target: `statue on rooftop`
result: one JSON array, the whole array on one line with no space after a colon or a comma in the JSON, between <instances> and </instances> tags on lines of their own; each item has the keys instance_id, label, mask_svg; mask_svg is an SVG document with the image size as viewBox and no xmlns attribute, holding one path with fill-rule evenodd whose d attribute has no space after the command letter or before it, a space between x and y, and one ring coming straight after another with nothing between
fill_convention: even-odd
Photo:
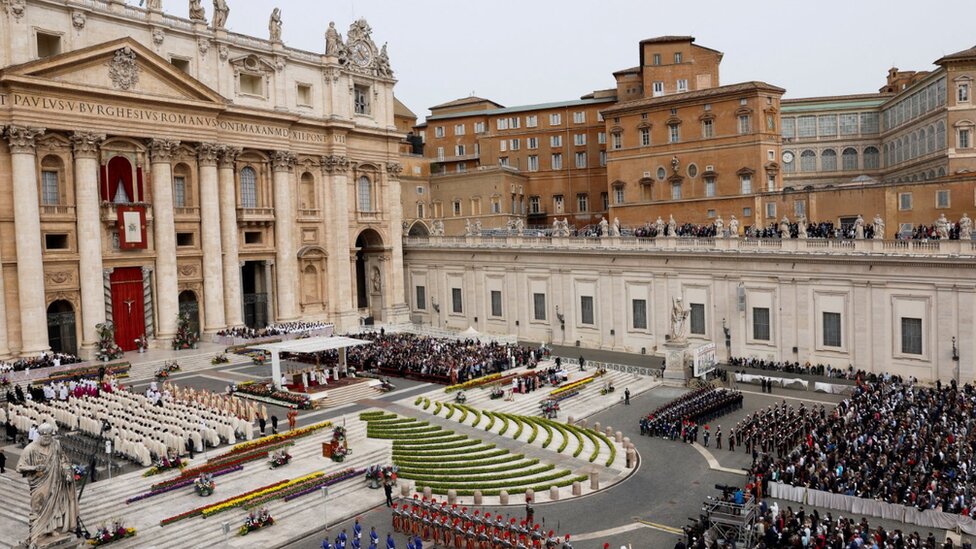
<instances>
[{"instance_id":1,"label":"statue on rooftop","mask_svg":"<svg viewBox=\"0 0 976 549\"><path fill-rule=\"evenodd\" d=\"M205 10L202 5L202 0L189 0L189 18L193 21L206 23L206 17Z\"/></svg>"},{"instance_id":2,"label":"statue on rooftop","mask_svg":"<svg viewBox=\"0 0 976 549\"><path fill-rule=\"evenodd\" d=\"M973 223L971 219L968 215L968 213L964 213L959 221L959 228L960 226L959 236L960 240L971 240L972 236L972 231Z\"/></svg>"},{"instance_id":3,"label":"statue on rooftop","mask_svg":"<svg viewBox=\"0 0 976 549\"><path fill-rule=\"evenodd\" d=\"M225 0L214 0L213 5L213 14L212 27L215 29L224 29L228 18L230 9Z\"/></svg>"},{"instance_id":4,"label":"statue on rooftop","mask_svg":"<svg viewBox=\"0 0 976 549\"><path fill-rule=\"evenodd\" d=\"M873 230L872 239L884 240L885 236L885 230L886 226L884 221L881 217L880 214L876 214L873 221Z\"/></svg>"},{"instance_id":5,"label":"statue on rooftop","mask_svg":"<svg viewBox=\"0 0 976 549\"><path fill-rule=\"evenodd\" d=\"M326 47L325 54L328 56L339 56L342 44L341 34L336 30L334 21L329 23L329 27L326 33Z\"/></svg>"},{"instance_id":6,"label":"statue on rooftop","mask_svg":"<svg viewBox=\"0 0 976 549\"><path fill-rule=\"evenodd\" d=\"M269 40L273 42L281 42L282 28L281 9L276 7L272 13L269 22Z\"/></svg>"}]
</instances>

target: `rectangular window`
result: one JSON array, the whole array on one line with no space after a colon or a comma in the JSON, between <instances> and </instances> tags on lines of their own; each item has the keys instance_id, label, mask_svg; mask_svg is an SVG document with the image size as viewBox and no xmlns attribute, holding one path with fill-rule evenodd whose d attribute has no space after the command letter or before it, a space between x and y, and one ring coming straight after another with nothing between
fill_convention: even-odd
<instances>
[{"instance_id":1,"label":"rectangular window","mask_svg":"<svg viewBox=\"0 0 976 549\"><path fill-rule=\"evenodd\" d=\"M474 125L474 131L476 134L485 133L485 123L483 122L476 122Z\"/></svg>"},{"instance_id":2,"label":"rectangular window","mask_svg":"<svg viewBox=\"0 0 976 549\"><path fill-rule=\"evenodd\" d=\"M527 167L528 171L538 171L539 167L538 156L534 155L529 155L527 161Z\"/></svg>"},{"instance_id":3,"label":"rectangular window","mask_svg":"<svg viewBox=\"0 0 976 549\"><path fill-rule=\"evenodd\" d=\"M573 113L574 124L581 124L585 123L586 119L585 115L585 111L577 111Z\"/></svg>"},{"instance_id":4,"label":"rectangular window","mask_svg":"<svg viewBox=\"0 0 976 549\"><path fill-rule=\"evenodd\" d=\"M716 210L712 209L707 209L706 214L707 218L712 219L716 218Z\"/></svg>"},{"instance_id":5,"label":"rectangular window","mask_svg":"<svg viewBox=\"0 0 976 549\"><path fill-rule=\"evenodd\" d=\"M541 206L540 197L536 196L531 196L529 205L530 209L530 213L537 214L541 212Z\"/></svg>"},{"instance_id":6,"label":"rectangular window","mask_svg":"<svg viewBox=\"0 0 976 549\"><path fill-rule=\"evenodd\" d=\"M798 119L798 136L801 138L812 138L816 137L817 127L817 116L800 116Z\"/></svg>"},{"instance_id":7,"label":"rectangular window","mask_svg":"<svg viewBox=\"0 0 976 549\"><path fill-rule=\"evenodd\" d=\"M674 55L674 64L678 64L682 63L683 59L682 54L681 52L675 52Z\"/></svg>"},{"instance_id":8,"label":"rectangular window","mask_svg":"<svg viewBox=\"0 0 976 549\"><path fill-rule=\"evenodd\" d=\"M909 211L913 209L912 200L912 193L909 192L905 193L899 193L899 211Z\"/></svg>"},{"instance_id":9,"label":"rectangular window","mask_svg":"<svg viewBox=\"0 0 976 549\"><path fill-rule=\"evenodd\" d=\"M490 295L491 307L491 316L496 317L502 317L502 295L501 291L492 290Z\"/></svg>"},{"instance_id":10,"label":"rectangular window","mask_svg":"<svg viewBox=\"0 0 976 549\"><path fill-rule=\"evenodd\" d=\"M959 83L957 90L957 101L962 103L969 102L970 99L969 94L969 83Z\"/></svg>"},{"instance_id":11,"label":"rectangular window","mask_svg":"<svg viewBox=\"0 0 976 549\"><path fill-rule=\"evenodd\" d=\"M564 200L562 195L553 195L554 204L554 208L556 213L563 213L564 209Z\"/></svg>"},{"instance_id":12,"label":"rectangular window","mask_svg":"<svg viewBox=\"0 0 976 549\"><path fill-rule=\"evenodd\" d=\"M513 129L519 129L520 127L520 121L521 121L520 117L512 117L510 120L510 127Z\"/></svg>"},{"instance_id":13,"label":"rectangular window","mask_svg":"<svg viewBox=\"0 0 976 549\"><path fill-rule=\"evenodd\" d=\"M582 169L587 167L587 153L583 152L576 152L575 155L575 165L577 169Z\"/></svg>"},{"instance_id":14,"label":"rectangular window","mask_svg":"<svg viewBox=\"0 0 976 549\"><path fill-rule=\"evenodd\" d=\"M616 187L614 190L614 199L616 204L623 204L625 200L624 189L623 187Z\"/></svg>"},{"instance_id":15,"label":"rectangular window","mask_svg":"<svg viewBox=\"0 0 976 549\"><path fill-rule=\"evenodd\" d=\"M456 165L456 172L459 173L464 173L467 171L466 168L466 164L467 163L461 162Z\"/></svg>"},{"instance_id":16,"label":"rectangular window","mask_svg":"<svg viewBox=\"0 0 976 549\"><path fill-rule=\"evenodd\" d=\"M672 183L671 188L671 200L681 200L682 196L681 182L675 182L677 183Z\"/></svg>"},{"instance_id":17,"label":"rectangular window","mask_svg":"<svg viewBox=\"0 0 976 549\"><path fill-rule=\"evenodd\" d=\"M499 130L507 130L508 128L508 119L506 118L500 118L496 119L496 129Z\"/></svg>"},{"instance_id":18,"label":"rectangular window","mask_svg":"<svg viewBox=\"0 0 976 549\"><path fill-rule=\"evenodd\" d=\"M178 247L192 247L194 244L194 233L189 233L180 232L176 233L176 242Z\"/></svg>"},{"instance_id":19,"label":"rectangular window","mask_svg":"<svg viewBox=\"0 0 976 549\"><path fill-rule=\"evenodd\" d=\"M677 92L680 93L687 92L688 90L688 80L686 79L679 79L678 78L676 88L677 86Z\"/></svg>"},{"instance_id":20,"label":"rectangular window","mask_svg":"<svg viewBox=\"0 0 976 549\"><path fill-rule=\"evenodd\" d=\"M839 115L840 135L854 135L858 134L859 128L859 116L856 112L851 114L843 114Z\"/></svg>"},{"instance_id":21,"label":"rectangular window","mask_svg":"<svg viewBox=\"0 0 976 549\"><path fill-rule=\"evenodd\" d=\"M633 329L640 330L647 330L647 301L643 299L632 299L633 325Z\"/></svg>"},{"instance_id":22,"label":"rectangular window","mask_svg":"<svg viewBox=\"0 0 976 549\"><path fill-rule=\"evenodd\" d=\"M609 194L606 192L601 192L601 199L602 211L607 211L609 208Z\"/></svg>"},{"instance_id":23,"label":"rectangular window","mask_svg":"<svg viewBox=\"0 0 976 549\"><path fill-rule=\"evenodd\" d=\"M537 115L527 115L526 118L526 127L529 128L534 128L538 126L538 124Z\"/></svg>"},{"instance_id":24,"label":"rectangular window","mask_svg":"<svg viewBox=\"0 0 976 549\"><path fill-rule=\"evenodd\" d=\"M263 81L263 77L259 75L240 73L239 78L239 87L240 93L250 95L264 97ZM359 105L357 101L356 108L356 112L359 113ZM355 96L358 102L358 95Z\"/></svg>"},{"instance_id":25,"label":"rectangular window","mask_svg":"<svg viewBox=\"0 0 976 549\"><path fill-rule=\"evenodd\" d=\"M495 198L496 199L492 199L491 206L491 211L493 214L497 214L501 213L501 204L499 199Z\"/></svg>"},{"instance_id":26,"label":"rectangular window","mask_svg":"<svg viewBox=\"0 0 976 549\"><path fill-rule=\"evenodd\" d=\"M770 308L765 308L755 307L753 310L753 339L763 341L770 341Z\"/></svg>"},{"instance_id":27,"label":"rectangular window","mask_svg":"<svg viewBox=\"0 0 976 549\"><path fill-rule=\"evenodd\" d=\"M738 134L748 134L751 130L751 119L750 115L739 115L738 118Z\"/></svg>"},{"instance_id":28,"label":"rectangular window","mask_svg":"<svg viewBox=\"0 0 976 549\"><path fill-rule=\"evenodd\" d=\"M186 207L186 181L184 176L173 176L174 194L174 207L181 208Z\"/></svg>"},{"instance_id":29,"label":"rectangular window","mask_svg":"<svg viewBox=\"0 0 976 549\"><path fill-rule=\"evenodd\" d=\"M538 147L538 138L534 137L531 137L527 139L527 148L531 150L537 149Z\"/></svg>"},{"instance_id":30,"label":"rectangular window","mask_svg":"<svg viewBox=\"0 0 976 549\"><path fill-rule=\"evenodd\" d=\"M557 154L552 154L551 159L551 170L558 170L562 169L562 153L555 153Z\"/></svg>"},{"instance_id":31,"label":"rectangular window","mask_svg":"<svg viewBox=\"0 0 976 549\"><path fill-rule=\"evenodd\" d=\"M705 197L712 197L716 196L716 182L714 177L708 177L704 178L705 188Z\"/></svg>"},{"instance_id":32,"label":"rectangular window","mask_svg":"<svg viewBox=\"0 0 976 549\"><path fill-rule=\"evenodd\" d=\"M936 194L936 207L940 209L945 209L950 207L950 190L938 190Z\"/></svg>"},{"instance_id":33,"label":"rectangular window","mask_svg":"<svg viewBox=\"0 0 976 549\"><path fill-rule=\"evenodd\" d=\"M555 135L550 137L550 143L551 147L561 147L562 145L562 136L560 135Z\"/></svg>"},{"instance_id":34,"label":"rectangular window","mask_svg":"<svg viewBox=\"0 0 976 549\"><path fill-rule=\"evenodd\" d=\"M880 117L879 113L860 113L860 133L863 135L877 134L880 130Z\"/></svg>"},{"instance_id":35,"label":"rectangular window","mask_svg":"<svg viewBox=\"0 0 976 549\"><path fill-rule=\"evenodd\" d=\"M607 164L607 153L604 149L599 152L599 158L600 166L604 168Z\"/></svg>"},{"instance_id":36,"label":"rectangular window","mask_svg":"<svg viewBox=\"0 0 976 549\"><path fill-rule=\"evenodd\" d=\"M669 130L669 143L676 143L680 141L680 126L677 124L673 124L668 126Z\"/></svg>"},{"instance_id":37,"label":"rectangular window","mask_svg":"<svg viewBox=\"0 0 976 549\"><path fill-rule=\"evenodd\" d=\"M355 113L361 115L370 115L370 90L368 86L358 86L354 86L354 101ZM260 77L262 82L265 77Z\"/></svg>"},{"instance_id":38,"label":"rectangular window","mask_svg":"<svg viewBox=\"0 0 976 549\"><path fill-rule=\"evenodd\" d=\"M170 63L175 67L185 73L189 74L190 70L190 60L184 58L170 57Z\"/></svg>"},{"instance_id":39,"label":"rectangular window","mask_svg":"<svg viewBox=\"0 0 976 549\"><path fill-rule=\"evenodd\" d=\"M514 151L520 150L520 139L512 139L510 144L510 148L513 152Z\"/></svg>"},{"instance_id":40,"label":"rectangular window","mask_svg":"<svg viewBox=\"0 0 976 549\"><path fill-rule=\"evenodd\" d=\"M958 140L958 148L971 148L971 134L969 129L960 129L958 132L959 139Z\"/></svg>"},{"instance_id":41,"label":"rectangular window","mask_svg":"<svg viewBox=\"0 0 976 549\"><path fill-rule=\"evenodd\" d=\"M550 126L556 126L561 124L561 113L554 113L550 114L549 119Z\"/></svg>"},{"instance_id":42,"label":"rectangular window","mask_svg":"<svg viewBox=\"0 0 976 549\"><path fill-rule=\"evenodd\" d=\"M781 119L781 129L782 137L786 139L792 139L795 137L796 127L796 119L792 117L785 117Z\"/></svg>"},{"instance_id":43,"label":"rectangular window","mask_svg":"<svg viewBox=\"0 0 976 549\"><path fill-rule=\"evenodd\" d=\"M651 143L650 130L649 128L640 128L640 134L641 146L650 146Z\"/></svg>"},{"instance_id":44,"label":"rectangular window","mask_svg":"<svg viewBox=\"0 0 976 549\"><path fill-rule=\"evenodd\" d=\"M598 144L602 145L606 144L606 133L604 132L598 132Z\"/></svg>"},{"instance_id":45,"label":"rectangular window","mask_svg":"<svg viewBox=\"0 0 976 549\"><path fill-rule=\"evenodd\" d=\"M834 312L823 312L823 345L826 347L842 347L841 329L841 314Z\"/></svg>"},{"instance_id":46,"label":"rectangular window","mask_svg":"<svg viewBox=\"0 0 976 549\"><path fill-rule=\"evenodd\" d=\"M46 170L42 172L42 205L59 205L60 203L58 172Z\"/></svg>"},{"instance_id":47,"label":"rectangular window","mask_svg":"<svg viewBox=\"0 0 976 549\"><path fill-rule=\"evenodd\" d=\"M444 149L443 145L439 147L437 147L437 156L438 160L444 160L445 156Z\"/></svg>"},{"instance_id":48,"label":"rectangular window","mask_svg":"<svg viewBox=\"0 0 976 549\"><path fill-rule=\"evenodd\" d=\"M456 314L463 314L463 309L462 292L461 288L452 288L452 312Z\"/></svg>"},{"instance_id":49,"label":"rectangular window","mask_svg":"<svg viewBox=\"0 0 976 549\"><path fill-rule=\"evenodd\" d=\"M577 146L585 146L586 144L586 134L574 134L574 145Z\"/></svg>"},{"instance_id":50,"label":"rectangular window","mask_svg":"<svg viewBox=\"0 0 976 549\"><path fill-rule=\"evenodd\" d=\"M612 148L616 150L622 148L622 133L612 133Z\"/></svg>"},{"instance_id":51,"label":"rectangular window","mask_svg":"<svg viewBox=\"0 0 976 549\"><path fill-rule=\"evenodd\" d=\"M690 333L697 335L706 335L705 309L705 305L700 303L690 303Z\"/></svg>"},{"instance_id":52,"label":"rectangular window","mask_svg":"<svg viewBox=\"0 0 976 549\"><path fill-rule=\"evenodd\" d=\"M740 177L741 194L752 194L752 184L751 175L746 174L741 176Z\"/></svg>"},{"instance_id":53,"label":"rectangular window","mask_svg":"<svg viewBox=\"0 0 976 549\"><path fill-rule=\"evenodd\" d=\"M766 217L771 220L775 220L776 216L776 203L766 203Z\"/></svg>"},{"instance_id":54,"label":"rectangular window","mask_svg":"<svg viewBox=\"0 0 976 549\"><path fill-rule=\"evenodd\" d=\"M426 310L426 290L425 286L416 286L416 306L415 306L417 310Z\"/></svg>"},{"instance_id":55,"label":"rectangular window","mask_svg":"<svg viewBox=\"0 0 976 549\"><path fill-rule=\"evenodd\" d=\"M664 81L656 81L652 83L653 95L654 97L663 96L664 94Z\"/></svg>"},{"instance_id":56,"label":"rectangular window","mask_svg":"<svg viewBox=\"0 0 976 549\"><path fill-rule=\"evenodd\" d=\"M577 212L585 212L589 211L588 208L588 194L582 193L577 195L578 204L577 205L578 207Z\"/></svg>"},{"instance_id":57,"label":"rectangular window","mask_svg":"<svg viewBox=\"0 0 976 549\"><path fill-rule=\"evenodd\" d=\"M500 157L498 163L499 167L500 166L506 167L510 165L509 161L509 157L505 156L506 157Z\"/></svg>"},{"instance_id":58,"label":"rectangular window","mask_svg":"<svg viewBox=\"0 0 976 549\"><path fill-rule=\"evenodd\" d=\"M465 125L463 124L456 124L454 128L454 135L457 136L461 136L465 135Z\"/></svg>"},{"instance_id":59,"label":"rectangular window","mask_svg":"<svg viewBox=\"0 0 976 549\"><path fill-rule=\"evenodd\" d=\"M508 140L504 139L500 141L499 146L499 151L502 152L506 152L508 149Z\"/></svg>"},{"instance_id":60,"label":"rectangular window","mask_svg":"<svg viewBox=\"0 0 976 549\"><path fill-rule=\"evenodd\" d=\"M465 146L462 144L458 145L456 145L455 150L456 157L457 156L463 156L465 153Z\"/></svg>"},{"instance_id":61,"label":"rectangular window","mask_svg":"<svg viewBox=\"0 0 976 549\"><path fill-rule=\"evenodd\" d=\"M580 308L581 314L581 324L590 325L594 325L594 302L592 296L581 296Z\"/></svg>"},{"instance_id":62,"label":"rectangular window","mask_svg":"<svg viewBox=\"0 0 976 549\"><path fill-rule=\"evenodd\" d=\"M654 53L652 59L653 57L653 65L661 65L661 54L657 53Z\"/></svg>"},{"instance_id":63,"label":"rectangular window","mask_svg":"<svg viewBox=\"0 0 976 549\"><path fill-rule=\"evenodd\" d=\"M305 84L297 84L296 90L297 92L297 104L301 106L312 106L312 86Z\"/></svg>"},{"instance_id":64,"label":"rectangular window","mask_svg":"<svg viewBox=\"0 0 976 549\"><path fill-rule=\"evenodd\" d=\"M819 133L820 137L833 137L837 135L837 116L833 114L828 115L822 115L818 117Z\"/></svg>"},{"instance_id":65,"label":"rectangular window","mask_svg":"<svg viewBox=\"0 0 976 549\"><path fill-rule=\"evenodd\" d=\"M752 215L752 211L751 207L744 207L743 210L743 217L751 217Z\"/></svg>"},{"instance_id":66,"label":"rectangular window","mask_svg":"<svg viewBox=\"0 0 976 549\"><path fill-rule=\"evenodd\" d=\"M546 302L546 295L543 293L533 293L533 299L534 319L537 320L544 321L547 319Z\"/></svg>"},{"instance_id":67,"label":"rectangular window","mask_svg":"<svg viewBox=\"0 0 976 549\"><path fill-rule=\"evenodd\" d=\"M437 126L436 128L435 126L435 137L437 138L441 138L445 137L445 128L441 126Z\"/></svg>"},{"instance_id":68,"label":"rectangular window","mask_svg":"<svg viewBox=\"0 0 976 549\"><path fill-rule=\"evenodd\" d=\"M918 318L901 318L901 349L902 353L907 354L922 355L922 319Z\"/></svg>"},{"instance_id":69,"label":"rectangular window","mask_svg":"<svg viewBox=\"0 0 976 549\"><path fill-rule=\"evenodd\" d=\"M68 250L70 247L67 234L45 234L45 250Z\"/></svg>"},{"instance_id":70,"label":"rectangular window","mask_svg":"<svg viewBox=\"0 0 976 549\"><path fill-rule=\"evenodd\" d=\"M714 137L714 127L713 120L709 119L702 121L702 138L710 138Z\"/></svg>"},{"instance_id":71,"label":"rectangular window","mask_svg":"<svg viewBox=\"0 0 976 549\"><path fill-rule=\"evenodd\" d=\"M61 37L58 35L38 32L36 36L37 52L39 58L51 57L61 53Z\"/></svg>"},{"instance_id":72,"label":"rectangular window","mask_svg":"<svg viewBox=\"0 0 976 549\"><path fill-rule=\"evenodd\" d=\"M805 200L795 200L794 203L794 215L798 217L801 216L805 216Z\"/></svg>"}]
</instances>

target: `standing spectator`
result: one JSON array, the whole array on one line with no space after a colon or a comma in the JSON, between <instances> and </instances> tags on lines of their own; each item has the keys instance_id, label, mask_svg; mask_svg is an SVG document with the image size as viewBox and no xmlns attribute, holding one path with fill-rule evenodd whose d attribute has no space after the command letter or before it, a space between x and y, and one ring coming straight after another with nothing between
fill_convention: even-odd
<instances>
[{"instance_id":1,"label":"standing spectator","mask_svg":"<svg viewBox=\"0 0 976 549\"><path fill-rule=\"evenodd\" d=\"M383 485L385 494L386 502L387 507L392 507L393 503L392 494L392 485L389 480L385 480Z\"/></svg>"},{"instance_id":2,"label":"standing spectator","mask_svg":"<svg viewBox=\"0 0 976 549\"><path fill-rule=\"evenodd\" d=\"M298 410L290 410L287 414L287 418L289 426L289 430L293 430L297 427L297 422Z\"/></svg>"},{"instance_id":3,"label":"standing spectator","mask_svg":"<svg viewBox=\"0 0 976 549\"><path fill-rule=\"evenodd\" d=\"M272 415L271 417L272 429L272 434L277 434L278 419L276 415Z\"/></svg>"},{"instance_id":4,"label":"standing spectator","mask_svg":"<svg viewBox=\"0 0 976 549\"><path fill-rule=\"evenodd\" d=\"M0 474L5 474L5 470L6 458L4 451L1 447L0 450Z\"/></svg>"},{"instance_id":5,"label":"standing spectator","mask_svg":"<svg viewBox=\"0 0 976 549\"><path fill-rule=\"evenodd\" d=\"M579 361L580 371L585 371L585 360L583 356L581 355L580 354Z\"/></svg>"},{"instance_id":6,"label":"standing spectator","mask_svg":"<svg viewBox=\"0 0 976 549\"><path fill-rule=\"evenodd\" d=\"M625 388L624 395L624 401L625 405L630 405L630 393L629 388Z\"/></svg>"}]
</instances>

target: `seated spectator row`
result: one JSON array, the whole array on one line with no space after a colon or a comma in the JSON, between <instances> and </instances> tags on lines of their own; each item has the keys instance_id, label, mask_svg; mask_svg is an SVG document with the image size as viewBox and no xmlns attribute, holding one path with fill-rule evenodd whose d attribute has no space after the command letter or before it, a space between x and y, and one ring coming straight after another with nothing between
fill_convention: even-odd
<instances>
[{"instance_id":1,"label":"seated spectator row","mask_svg":"<svg viewBox=\"0 0 976 549\"><path fill-rule=\"evenodd\" d=\"M230 328L218 331L216 335L223 337L230 337L244 339L255 339L265 337L308 332L321 329L329 326L325 323L321 322L290 322L270 325L262 329L257 329L244 327Z\"/></svg>"},{"instance_id":2,"label":"seated spectator row","mask_svg":"<svg viewBox=\"0 0 976 549\"><path fill-rule=\"evenodd\" d=\"M853 379L866 377L866 373L860 370L855 371L851 365L844 369L822 364L812 364L808 361L804 363L784 361L771 361L758 358L731 357L728 362L729 366L733 368L748 368L797 374L816 375L838 379Z\"/></svg>"},{"instance_id":3,"label":"seated spectator row","mask_svg":"<svg viewBox=\"0 0 976 549\"><path fill-rule=\"evenodd\" d=\"M23 371L29 369L35 369L74 364L82 362L80 358L74 355L59 353L49 352L39 356L27 358L22 358L12 362L8 362L0 363L0 374L16 371Z\"/></svg>"}]
</instances>

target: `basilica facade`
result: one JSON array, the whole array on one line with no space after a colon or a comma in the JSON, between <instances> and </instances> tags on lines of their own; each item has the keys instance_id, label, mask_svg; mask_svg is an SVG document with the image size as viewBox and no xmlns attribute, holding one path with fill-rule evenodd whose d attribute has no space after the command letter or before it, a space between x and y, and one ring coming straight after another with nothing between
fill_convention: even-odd
<instances>
[{"instance_id":1,"label":"basilica facade","mask_svg":"<svg viewBox=\"0 0 976 549\"><path fill-rule=\"evenodd\" d=\"M191 2L190 19L170 16L153 0L144 9L115 0L2 0L0 10L0 312L0 358L35 355L50 350L88 354L96 344L96 325L113 320L117 344L129 351L143 335L162 347L175 335L178 315L185 313L204 335L229 327L308 319L335 322L340 331L370 318L390 322L405 320L401 242L399 134L394 123L393 75L385 46L378 49L366 20L354 21L344 37L330 24L320 53L297 50L284 45L280 14L271 15L267 40L226 31L227 11L208 20L197 1Z\"/></svg>"}]
</instances>

